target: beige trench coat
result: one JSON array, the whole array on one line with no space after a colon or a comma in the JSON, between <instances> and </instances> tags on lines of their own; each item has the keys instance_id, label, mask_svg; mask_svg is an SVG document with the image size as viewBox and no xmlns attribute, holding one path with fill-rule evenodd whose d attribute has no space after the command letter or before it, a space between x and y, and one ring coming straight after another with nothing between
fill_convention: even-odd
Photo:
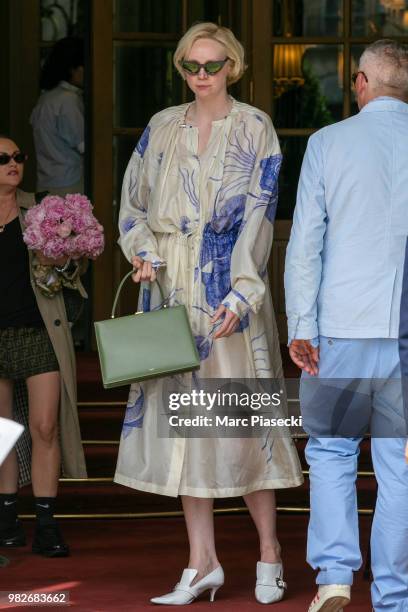
<instances>
[{"instance_id":1,"label":"beige trench coat","mask_svg":"<svg viewBox=\"0 0 408 612\"><path fill-rule=\"evenodd\" d=\"M61 387L59 421L59 429L62 459L62 471L64 476L75 478L85 478L87 475L78 417L77 405L76 366L74 348L70 329L67 320L64 301L61 293L52 298L45 297L39 290L31 277L31 281L37 303L55 352L59 364L61 376ZM20 466L20 485L27 484L30 480L30 445L27 441L28 431L25 438L23 437L17 449ZM27 397L26 391L17 384L14 404L15 418L26 425L28 407L25 401ZM24 230L24 212L36 203L33 195L17 189L17 204L19 208L20 224ZM86 292L79 281L79 292L86 298ZM29 252L31 262L32 254Z\"/></svg>"}]
</instances>

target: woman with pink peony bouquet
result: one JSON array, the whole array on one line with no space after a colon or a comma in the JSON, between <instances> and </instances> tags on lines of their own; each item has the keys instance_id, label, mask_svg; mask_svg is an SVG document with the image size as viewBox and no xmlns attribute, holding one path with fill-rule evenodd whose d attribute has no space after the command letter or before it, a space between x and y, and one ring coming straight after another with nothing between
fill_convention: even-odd
<instances>
[{"instance_id":1,"label":"woman with pink peony bouquet","mask_svg":"<svg viewBox=\"0 0 408 612\"><path fill-rule=\"evenodd\" d=\"M87 477L77 412L75 354L61 289L64 285L75 288L86 298L79 276L86 267L86 257L96 257L103 248L103 231L93 216L91 204L84 196L74 195L67 201L57 197L48 197L37 207L34 194L23 193L18 187L22 180L25 156L11 139L0 136L0 258L8 264L3 266L0 283L0 416L18 420L27 426L25 434L0 468L0 547L25 546L26 538L17 514L17 488L31 480L35 499L36 523L32 551L50 557L68 556L69 552L54 517L54 511L61 466L64 474L70 477ZM15 393L24 396L26 386L28 394L28 409L16 415L22 403Z\"/></svg>"}]
</instances>

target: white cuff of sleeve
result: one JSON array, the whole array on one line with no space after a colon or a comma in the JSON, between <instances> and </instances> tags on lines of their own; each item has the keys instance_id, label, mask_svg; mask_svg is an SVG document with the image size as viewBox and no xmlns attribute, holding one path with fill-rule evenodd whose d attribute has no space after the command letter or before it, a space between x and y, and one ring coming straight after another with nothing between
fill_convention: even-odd
<instances>
[{"instance_id":1,"label":"white cuff of sleeve","mask_svg":"<svg viewBox=\"0 0 408 612\"><path fill-rule=\"evenodd\" d=\"M129 260L131 263L131 258L135 256L139 257L145 261L150 262L154 268L158 268L166 265L166 261L161 258L156 252L152 251L147 251L141 250L143 251L137 251L136 253L132 253Z\"/></svg>"},{"instance_id":2,"label":"white cuff of sleeve","mask_svg":"<svg viewBox=\"0 0 408 612\"><path fill-rule=\"evenodd\" d=\"M235 314L241 319L251 310L251 307L244 296L233 290L231 290L226 297L222 300L222 304L231 311Z\"/></svg>"}]
</instances>

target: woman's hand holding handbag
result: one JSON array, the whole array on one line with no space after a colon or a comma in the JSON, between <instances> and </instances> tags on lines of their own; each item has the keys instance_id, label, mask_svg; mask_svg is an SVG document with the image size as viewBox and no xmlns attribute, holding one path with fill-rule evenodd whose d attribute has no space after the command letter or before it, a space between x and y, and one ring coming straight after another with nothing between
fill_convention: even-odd
<instances>
[{"instance_id":1,"label":"woman's hand holding handbag","mask_svg":"<svg viewBox=\"0 0 408 612\"><path fill-rule=\"evenodd\" d=\"M122 280L116 293L110 319L94 323L104 388L110 388L135 382L199 369L200 360L190 325L185 305L170 306L164 297L160 284L156 280L161 296L161 304L159 308L148 312L137 312L132 315L115 318L116 307L123 285L130 276L136 273L132 269Z\"/></svg>"}]
</instances>

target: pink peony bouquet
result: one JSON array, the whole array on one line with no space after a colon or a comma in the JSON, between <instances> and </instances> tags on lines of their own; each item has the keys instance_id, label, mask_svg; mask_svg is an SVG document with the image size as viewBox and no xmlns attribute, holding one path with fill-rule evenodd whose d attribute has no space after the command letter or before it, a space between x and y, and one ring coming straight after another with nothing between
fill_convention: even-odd
<instances>
[{"instance_id":1,"label":"pink peony bouquet","mask_svg":"<svg viewBox=\"0 0 408 612\"><path fill-rule=\"evenodd\" d=\"M37 205L28 210L25 217L26 228L23 235L24 241L29 249L40 251L46 258L58 259L64 256L76 260L84 257L94 259L102 253L104 246L104 239L103 228L92 213L92 205L86 196L79 194L67 194L64 198L52 195L46 197Z\"/></svg>"}]
</instances>

